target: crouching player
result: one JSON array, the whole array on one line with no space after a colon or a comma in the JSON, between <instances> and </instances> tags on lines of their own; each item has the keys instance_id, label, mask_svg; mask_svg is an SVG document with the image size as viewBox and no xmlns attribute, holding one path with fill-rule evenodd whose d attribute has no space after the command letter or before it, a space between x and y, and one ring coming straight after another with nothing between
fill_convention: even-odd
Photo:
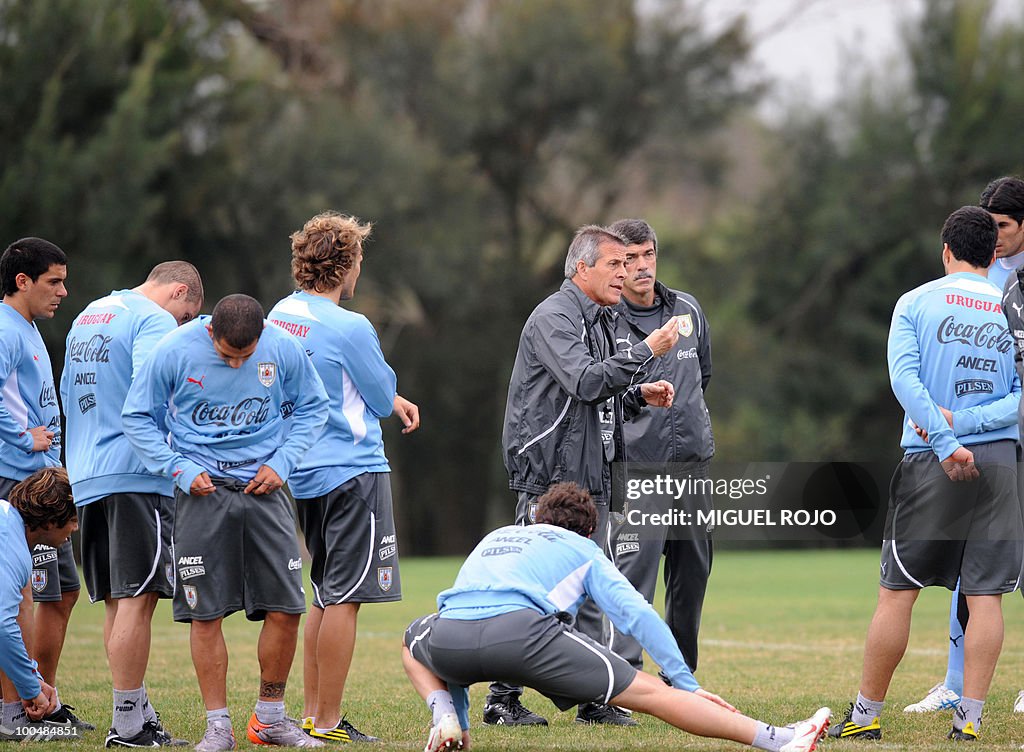
<instances>
[{"instance_id":1,"label":"crouching player","mask_svg":"<svg viewBox=\"0 0 1024 752\"><path fill-rule=\"evenodd\" d=\"M598 512L588 493L570 482L553 485L538 503L535 526L506 526L487 534L465 562L453 587L438 595L439 612L413 621L404 635L403 664L412 684L434 714L425 752L468 747L468 686L474 682L499 679L532 687L547 696L563 711L584 702L606 703L650 714L692 734L731 740L774 752L811 752L828 728L830 709L821 707L810 719L780 728L744 716L723 699L700 688L683 659L666 624L588 537L596 524ZM593 599L618 629L636 638L670 679L675 689L634 668L621 657L572 628L569 624L587 595Z\"/></svg>"},{"instance_id":2,"label":"crouching player","mask_svg":"<svg viewBox=\"0 0 1024 752\"><path fill-rule=\"evenodd\" d=\"M55 689L43 680L26 649L23 633L31 630L32 606L30 580L33 564L31 552L37 544L59 548L79 526L66 471L58 467L47 467L37 471L13 487L6 499L0 498L0 670L4 671L0 678L5 698L19 697L22 705L0 729L0 741L21 741L43 734L77 735L78 728L51 726L38 722L57 708Z\"/></svg>"}]
</instances>

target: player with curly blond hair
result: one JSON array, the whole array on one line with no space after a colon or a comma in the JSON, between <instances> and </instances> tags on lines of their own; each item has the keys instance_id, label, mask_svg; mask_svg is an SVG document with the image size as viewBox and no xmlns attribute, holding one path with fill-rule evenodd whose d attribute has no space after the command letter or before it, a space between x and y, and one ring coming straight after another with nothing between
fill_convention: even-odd
<instances>
[{"instance_id":1,"label":"player with curly blond hair","mask_svg":"<svg viewBox=\"0 0 1024 752\"><path fill-rule=\"evenodd\" d=\"M418 408L396 394L396 375L385 360L375 329L364 316L340 307L340 301L352 298L361 270L364 244L373 226L350 216L327 211L312 218L292 236L292 273L300 289L279 302L270 312L268 320L300 339L331 396L328 423L318 443L310 449L289 480L289 486L298 503L299 519L312 559L313 606L307 617L304 635L304 730L313 737L328 742L377 741L341 717L340 708L354 649L358 611L361 604L401 600L401 591L396 534L392 508L390 468L384 452L380 420L395 411L402 417L406 434L419 426Z\"/></svg>"}]
</instances>

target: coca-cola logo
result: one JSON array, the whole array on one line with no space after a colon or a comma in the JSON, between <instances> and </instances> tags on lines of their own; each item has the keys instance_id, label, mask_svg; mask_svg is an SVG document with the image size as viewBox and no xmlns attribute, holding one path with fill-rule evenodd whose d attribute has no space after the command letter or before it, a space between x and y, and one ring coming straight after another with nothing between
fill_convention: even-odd
<instances>
[{"instance_id":1,"label":"coca-cola logo","mask_svg":"<svg viewBox=\"0 0 1024 752\"><path fill-rule=\"evenodd\" d=\"M1013 345L1012 337L1006 328L994 322L989 322L979 325L957 322L953 315L944 318L937 331L937 341L942 344L958 343L984 349L994 349L1001 353L1007 353Z\"/></svg>"},{"instance_id":2,"label":"coca-cola logo","mask_svg":"<svg viewBox=\"0 0 1024 752\"><path fill-rule=\"evenodd\" d=\"M234 405L212 405L207 401L203 401L196 405L192 413L192 422L198 426L214 425L222 427L241 427L264 423L269 415L270 398L249 397Z\"/></svg>"},{"instance_id":3,"label":"coca-cola logo","mask_svg":"<svg viewBox=\"0 0 1024 752\"><path fill-rule=\"evenodd\" d=\"M58 405L57 404L56 389L54 384L49 383L42 386L39 396L39 407L44 408Z\"/></svg>"},{"instance_id":4,"label":"coca-cola logo","mask_svg":"<svg viewBox=\"0 0 1024 752\"><path fill-rule=\"evenodd\" d=\"M69 357L73 362L100 362L105 363L109 362L109 344L112 338L108 336L97 334L85 340L72 339L68 349Z\"/></svg>"}]
</instances>

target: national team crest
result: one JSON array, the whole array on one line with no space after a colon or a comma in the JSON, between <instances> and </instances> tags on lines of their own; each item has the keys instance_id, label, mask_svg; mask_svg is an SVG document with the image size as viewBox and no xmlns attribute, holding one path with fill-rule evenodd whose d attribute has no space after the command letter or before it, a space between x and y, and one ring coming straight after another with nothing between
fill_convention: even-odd
<instances>
[{"instance_id":1,"label":"national team crest","mask_svg":"<svg viewBox=\"0 0 1024 752\"><path fill-rule=\"evenodd\" d=\"M39 593L44 591L46 587L48 579L48 574L46 570L40 569L32 569L31 582L33 591Z\"/></svg>"},{"instance_id":2,"label":"national team crest","mask_svg":"<svg viewBox=\"0 0 1024 752\"><path fill-rule=\"evenodd\" d=\"M183 589L187 603L190 609L195 609L198 602L198 595L196 587L191 585L184 585Z\"/></svg>"},{"instance_id":3,"label":"national team crest","mask_svg":"<svg viewBox=\"0 0 1024 752\"><path fill-rule=\"evenodd\" d=\"M393 568L392 566L378 568L378 585L382 591L387 592L391 589L393 581Z\"/></svg>"},{"instance_id":4,"label":"national team crest","mask_svg":"<svg viewBox=\"0 0 1024 752\"><path fill-rule=\"evenodd\" d=\"M258 374L260 383L266 387L270 387L276 379L276 363L270 362L260 362L258 365Z\"/></svg>"},{"instance_id":5,"label":"national team crest","mask_svg":"<svg viewBox=\"0 0 1024 752\"><path fill-rule=\"evenodd\" d=\"M682 315L676 316L678 330L680 337L689 337L693 332L693 323L691 314L686 314Z\"/></svg>"}]
</instances>

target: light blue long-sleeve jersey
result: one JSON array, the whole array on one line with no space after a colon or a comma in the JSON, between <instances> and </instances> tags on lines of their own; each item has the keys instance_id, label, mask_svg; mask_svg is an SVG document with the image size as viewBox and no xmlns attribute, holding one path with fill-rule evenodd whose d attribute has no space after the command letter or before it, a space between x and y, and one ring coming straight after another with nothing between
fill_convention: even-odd
<instances>
[{"instance_id":1,"label":"light blue long-sleeve jersey","mask_svg":"<svg viewBox=\"0 0 1024 752\"><path fill-rule=\"evenodd\" d=\"M1017 412L1021 388L1013 363L1013 340L1001 309L1001 291L979 274L960 272L932 281L901 296L894 310L888 342L888 366L893 391L906 412L901 443L908 453L932 450L940 461L948 458L958 447L1018 437ZM915 432L910 422L925 429L930 442L924 442ZM940 406L953 412L952 429L940 411Z\"/></svg>"},{"instance_id":2,"label":"light blue long-sleeve jersey","mask_svg":"<svg viewBox=\"0 0 1024 752\"><path fill-rule=\"evenodd\" d=\"M0 477L18 481L24 479L40 468L59 465L62 435L60 411L51 363L45 345L35 324L29 322L13 307L0 302ZM46 452L32 452L33 439L27 430L38 426L44 426L55 434L50 447Z\"/></svg>"},{"instance_id":3,"label":"light blue long-sleeve jersey","mask_svg":"<svg viewBox=\"0 0 1024 752\"><path fill-rule=\"evenodd\" d=\"M376 332L366 317L340 307L327 298L298 291L276 303L268 316L269 321L297 338L309 356L330 394L331 400L327 425L318 443L307 452L289 479L289 488L297 499L309 499L324 495L356 476L368 472L389 472L379 419L392 414L396 388L396 375L384 359Z\"/></svg>"},{"instance_id":4,"label":"light blue long-sleeve jersey","mask_svg":"<svg viewBox=\"0 0 1024 752\"><path fill-rule=\"evenodd\" d=\"M5 500L0 500L0 641L0 668L15 685L21 699L35 698L41 690L35 662L29 658L17 619L24 589L28 584L32 566L32 557L26 540L24 523L18 511ZM7 698L10 702L15 698Z\"/></svg>"},{"instance_id":5,"label":"light blue long-sleeve jersey","mask_svg":"<svg viewBox=\"0 0 1024 752\"><path fill-rule=\"evenodd\" d=\"M90 303L75 320L67 336L64 366L60 388L66 415L65 457L76 505L81 506L116 493L149 493L173 496L173 482L168 478L148 471L123 432L121 414L132 380L138 375L142 365L159 340L178 326L174 316L143 295L130 290L119 290ZM157 423L162 425L162 414Z\"/></svg>"},{"instance_id":6,"label":"light blue long-sleeve jersey","mask_svg":"<svg viewBox=\"0 0 1024 752\"><path fill-rule=\"evenodd\" d=\"M207 326L211 318L204 315L166 335L155 347L131 387L122 414L124 432L149 470L170 477L187 494L195 478L205 471L212 477L226 477L248 482L264 464L286 481L300 458L318 438L327 419L328 398L321 380L297 340L274 326L265 326L253 354L237 369L226 364L216 352ZM157 422L165 403L169 444Z\"/></svg>"},{"instance_id":7,"label":"light blue long-sleeve jersey","mask_svg":"<svg viewBox=\"0 0 1024 752\"><path fill-rule=\"evenodd\" d=\"M692 691L700 688L685 662L668 627L650 605L604 555L594 541L562 528L546 524L506 526L487 534L465 561L452 588L441 592L437 598L439 617L466 620L484 619L527 607L543 614L568 613L574 617L587 596L591 597L619 630L637 639L677 688Z\"/></svg>"}]
</instances>

